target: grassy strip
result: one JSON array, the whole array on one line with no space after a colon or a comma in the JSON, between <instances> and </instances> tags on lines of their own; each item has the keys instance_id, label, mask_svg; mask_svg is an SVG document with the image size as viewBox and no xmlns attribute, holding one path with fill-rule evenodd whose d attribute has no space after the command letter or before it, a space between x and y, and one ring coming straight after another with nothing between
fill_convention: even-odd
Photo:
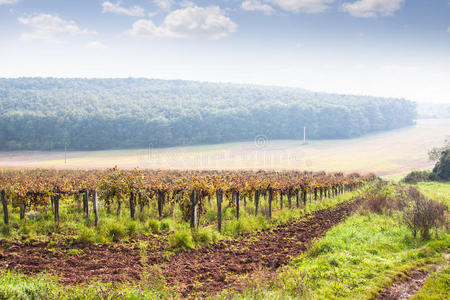
<instances>
[{"instance_id":1,"label":"grassy strip","mask_svg":"<svg viewBox=\"0 0 450 300\"><path fill-rule=\"evenodd\" d=\"M450 206L450 182L421 182L414 184L422 193L433 199L444 203L448 206Z\"/></svg>"},{"instance_id":2,"label":"grassy strip","mask_svg":"<svg viewBox=\"0 0 450 300\"><path fill-rule=\"evenodd\" d=\"M398 221L399 216L395 214L388 216L365 212L355 214L328 232L324 238L315 242L304 254L280 271L278 279L265 282L264 280L253 282L242 294L224 293L223 298L233 297L243 299L296 299L300 298L315 299L328 299L332 298L351 299L369 299L377 294L382 288L387 286L395 279L411 270L430 263L441 263L443 259L442 253L448 250L450 243L450 234L441 231L439 238L427 242L413 239L410 231Z\"/></svg>"},{"instance_id":3,"label":"grassy strip","mask_svg":"<svg viewBox=\"0 0 450 300\"><path fill-rule=\"evenodd\" d=\"M432 274L426 281L422 288L417 294L412 297L412 300L427 300L450 299L450 266L447 264L444 268L437 272Z\"/></svg>"},{"instance_id":4,"label":"grassy strip","mask_svg":"<svg viewBox=\"0 0 450 300\"><path fill-rule=\"evenodd\" d=\"M70 286L65 286L58 283L55 277L43 274L33 277L11 272L2 272L0 278L0 299L30 300L31 299L164 299L173 298L176 296L162 285L154 285L150 288L148 284L128 285L109 283L93 282L88 285Z\"/></svg>"}]
</instances>

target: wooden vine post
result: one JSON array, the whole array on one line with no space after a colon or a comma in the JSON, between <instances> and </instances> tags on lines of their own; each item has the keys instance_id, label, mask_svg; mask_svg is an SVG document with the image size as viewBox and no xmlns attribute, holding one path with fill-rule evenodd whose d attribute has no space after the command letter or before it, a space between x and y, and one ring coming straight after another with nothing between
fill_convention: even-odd
<instances>
[{"instance_id":1,"label":"wooden vine post","mask_svg":"<svg viewBox=\"0 0 450 300\"><path fill-rule=\"evenodd\" d=\"M193 190L191 194L191 220L190 225L191 229L196 230L197 230L198 223L197 216L198 218L197 213L198 196L198 192L195 190Z\"/></svg>"},{"instance_id":2,"label":"wooden vine post","mask_svg":"<svg viewBox=\"0 0 450 300\"><path fill-rule=\"evenodd\" d=\"M134 220L135 218L135 194L133 190L132 192L131 190L129 199L130 215L131 219Z\"/></svg>"},{"instance_id":3,"label":"wooden vine post","mask_svg":"<svg viewBox=\"0 0 450 300\"><path fill-rule=\"evenodd\" d=\"M142 194L140 191L138 194L139 211L140 215L140 219L143 221L144 202L143 204L142 199Z\"/></svg>"},{"instance_id":4,"label":"wooden vine post","mask_svg":"<svg viewBox=\"0 0 450 300\"><path fill-rule=\"evenodd\" d=\"M239 192L235 192L236 208L236 218L239 219L240 201L239 202L240 196Z\"/></svg>"},{"instance_id":5,"label":"wooden vine post","mask_svg":"<svg viewBox=\"0 0 450 300\"><path fill-rule=\"evenodd\" d=\"M164 199L165 195L164 191L159 191L158 194L158 203L157 201L158 209L158 215L161 220L162 217L163 207L164 203Z\"/></svg>"},{"instance_id":6,"label":"wooden vine post","mask_svg":"<svg viewBox=\"0 0 450 300\"><path fill-rule=\"evenodd\" d=\"M22 201L22 203L20 203L19 208L20 209L19 212L20 220L23 220L25 216L25 205Z\"/></svg>"},{"instance_id":7,"label":"wooden vine post","mask_svg":"<svg viewBox=\"0 0 450 300\"><path fill-rule=\"evenodd\" d=\"M273 196L273 192L272 188L269 188L269 198L268 196L269 200L268 199L269 203L269 208L268 217L271 218L272 214L272 204Z\"/></svg>"},{"instance_id":8,"label":"wooden vine post","mask_svg":"<svg viewBox=\"0 0 450 300\"><path fill-rule=\"evenodd\" d=\"M218 227L218 231L221 232L222 218L222 206L223 194L221 189L218 189L216 193L217 207L217 215Z\"/></svg>"},{"instance_id":9,"label":"wooden vine post","mask_svg":"<svg viewBox=\"0 0 450 300\"><path fill-rule=\"evenodd\" d=\"M300 193L298 189L296 191L296 207L299 208L299 195Z\"/></svg>"},{"instance_id":10,"label":"wooden vine post","mask_svg":"<svg viewBox=\"0 0 450 300\"><path fill-rule=\"evenodd\" d=\"M89 219L89 190L87 189L86 188L83 201L83 206L86 220L87 219Z\"/></svg>"},{"instance_id":11,"label":"wooden vine post","mask_svg":"<svg viewBox=\"0 0 450 300\"><path fill-rule=\"evenodd\" d=\"M291 198L291 192L290 190L287 196L288 198L288 207L290 210L292 205L291 201L292 203Z\"/></svg>"},{"instance_id":12,"label":"wooden vine post","mask_svg":"<svg viewBox=\"0 0 450 300\"><path fill-rule=\"evenodd\" d=\"M59 194L52 196L52 197L54 205L54 219L58 224L59 226L59 205L60 201L59 201L61 196L59 195L61 194Z\"/></svg>"},{"instance_id":13,"label":"wooden vine post","mask_svg":"<svg viewBox=\"0 0 450 300\"><path fill-rule=\"evenodd\" d=\"M1 200L3 208L3 219L5 224L7 224L9 223L9 219L7 203L6 199L5 190L1 190L0 194L1 198Z\"/></svg>"},{"instance_id":14,"label":"wooden vine post","mask_svg":"<svg viewBox=\"0 0 450 300\"><path fill-rule=\"evenodd\" d=\"M79 193L75 193L75 195L74 196L77 203L77 211L80 212L81 212L81 204L80 195Z\"/></svg>"},{"instance_id":15,"label":"wooden vine post","mask_svg":"<svg viewBox=\"0 0 450 300\"><path fill-rule=\"evenodd\" d=\"M256 190L255 193L255 215L259 214L258 213L259 199L260 194L259 191L260 190Z\"/></svg>"},{"instance_id":16,"label":"wooden vine post","mask_svg":"<svg viewBox=\"0 0 450 300\"><path fill-rule=\"evenodd\" d=\"M283 207L283 194L284 193L280 192L280 208L282 211Z\"/></svg>"},{"instance_id":17,"label":"wooden vine post","mask_svg":"<svg viewBox=\"0 0 450 300\"><path fill-rule=\"evenodd\" d=\"M93 190L92 192L93 196L93 204L94 220L94 224L96 228L98 224L98 207L97 194L97 190Z\"/></svg>"}]
</instances>

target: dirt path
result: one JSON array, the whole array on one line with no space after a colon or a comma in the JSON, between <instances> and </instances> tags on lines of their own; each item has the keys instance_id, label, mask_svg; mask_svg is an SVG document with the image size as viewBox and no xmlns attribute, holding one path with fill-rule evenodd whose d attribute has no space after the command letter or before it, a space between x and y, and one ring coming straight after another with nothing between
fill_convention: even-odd
<instances>
[{"instance_id":1,"label":"dirt path","mask_svg":"<svg viewBox=\"0 0 450 300\"><path fill-rule=\"evenodd\" d=\"M404 279L400 281L395 282L389 287L384 289L375 299L378 300L408 300L413 296L422 288L430 274L422 270L414 270ZM432 269L432 273L437 272L442 269L445 265L437 265L433 271Z\"/></svg>"},{"instance_id":2,"label":"dirt path","mask_svg":"<svg viewBox=\"0 0 450 300\"><path fill-rule=\"evenodd\" d=\"M238 288L243 281L241 276L262 269L275 270L303 252L312 240L323 235L331 228L340 222L357 208L357 204L346 202L334 207L314 212L306 220L288 223L256 234L250 234L238 239L219 243L200 249L181 253L175 256L166 264L162 266L163 273L168 282L169 286L176 286L181 294L185 297L199 297L216 294L226 288Z\"/></svg>"},{"instance_id":3,"label":"dirt path","mask_svg":"<svg viewBox=\"0 0 450 300\"><path fill-rule=\"evenodd\" d=\"M12 269L27 274L36 274L44 271L57 274L62 283L72 284L95 280L121 282L140 280L143 271L142 258L140 249L145 241L146 263L150 265L159 265L169 287L173 287L185 297L199 297L216 294L227 288L239 288L243 283L242 276L262 269L275 270L303 252L311 241L319 237L354 211L358 207L356 202L345 202L330 208L311 213L306 219L298 220L256 233L244 235L236 239L224 241L199 249L179 253L172 256L168 262L164 262L163 254L168 248L166 238L161 236L143 237L136 241L116 244L102 244L96 245L78 244L73 241L47 242L38 241L16 242L0 241L0 269Z\"/></svg>"}]
</instances>

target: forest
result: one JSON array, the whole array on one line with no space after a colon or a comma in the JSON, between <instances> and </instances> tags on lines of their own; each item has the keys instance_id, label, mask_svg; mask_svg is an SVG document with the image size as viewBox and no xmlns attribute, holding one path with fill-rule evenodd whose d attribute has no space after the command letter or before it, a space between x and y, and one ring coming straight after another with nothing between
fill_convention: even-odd
<instances>
[{"instance_id":1,"label":"forest","mask_svg":"<svg viewBox=\"0 0 450 300\"><path fill-rule=\"evenodd\" d=\"M68 79L46 78L17 78L13 79L0 79L0 150L55 150L59 149L82 150L159 147L254 140L255 136L262 135L269 139L303 139L303 129L305 125L308 139L331 139L352 138L378 131L394 129L413 124L417 114L415 102L399 99L311 92L303 89L238 84L132 78L116 79Z\"/></svg>"}]
</instances>

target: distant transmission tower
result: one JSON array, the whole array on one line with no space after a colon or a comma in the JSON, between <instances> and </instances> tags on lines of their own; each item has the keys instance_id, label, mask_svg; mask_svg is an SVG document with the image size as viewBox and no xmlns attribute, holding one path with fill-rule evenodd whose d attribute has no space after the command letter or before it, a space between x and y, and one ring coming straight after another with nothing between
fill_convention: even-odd
<instances>
[{"instance_id":1,"label":"distant transmission tower","mask_svg":"<svg viewBox=\"0 0 450 300\"><path fill-rule=\"evenodd\" d=\"M306 126L304 126L303 129L304 129L304 133L303 144L306 144Z\"/></svg>"}]
</instances>

